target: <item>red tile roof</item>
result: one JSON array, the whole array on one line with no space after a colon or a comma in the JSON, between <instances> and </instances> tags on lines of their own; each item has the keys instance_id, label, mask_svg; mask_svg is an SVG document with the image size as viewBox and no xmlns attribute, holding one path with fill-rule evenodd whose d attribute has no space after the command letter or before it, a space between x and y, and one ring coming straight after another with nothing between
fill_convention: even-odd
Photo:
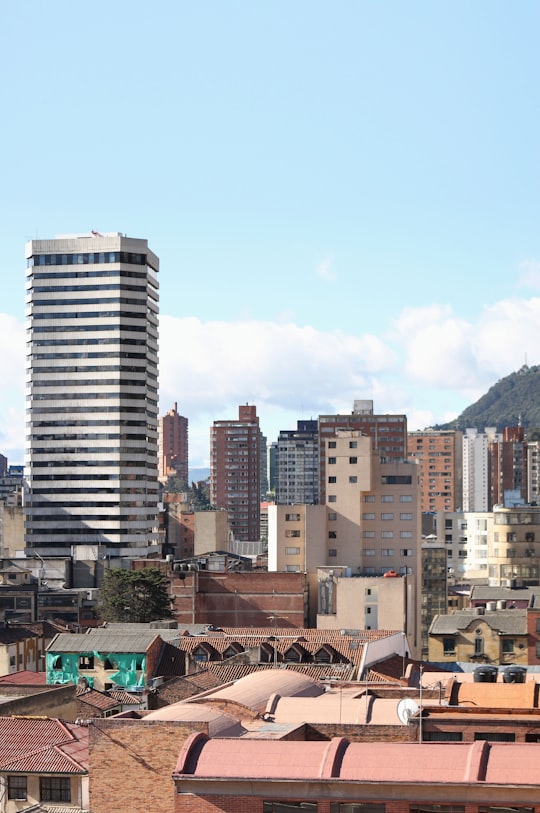
<instances>
[{"instance_id":1,"label":"red tile roof","mask_svg":"<svg viewBox=\"0 0 540 813\"><path fill-rule=\"evenodd\" d=\"M0 717L0 771L19 771L24 772L85 774L88 769L88 728L63 722L57 719L40 719L21 717Z\"/></svg>"},{"instance_id":2,"label":"red tile roof","mask_svg":"<svg viewBox=\"0 0 540 813\"><path fill-rule=\"evenodd\" d=\"M21 686L32 685L46 685L46 672L37 672L26 670L22 670L8 675L0 676L0 685L17 685Z\"/></svg>"}]
</instances>

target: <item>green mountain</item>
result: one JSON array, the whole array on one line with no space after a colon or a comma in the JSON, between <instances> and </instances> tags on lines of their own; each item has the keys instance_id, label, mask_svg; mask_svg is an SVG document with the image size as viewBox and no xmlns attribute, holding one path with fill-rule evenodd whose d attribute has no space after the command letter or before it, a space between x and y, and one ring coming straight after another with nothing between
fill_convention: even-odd
<instances>
[{"instance_id":1,"label":"green mountain","mask_svg":"<svg viewBox=\"0 0 540 813\"><path fill-rule=\"evenodd\" d=\"M520 420L530 441L537 434L540 439L540 367L524 365L521 369L500 380L494 385L474 404L466 408L458 418L451 422L434 427L440 429L456 429L463 430L474 427L481 431L488 427L496 427L499 432L506 427L517 426Z\"/></svg>"}]
</instances>

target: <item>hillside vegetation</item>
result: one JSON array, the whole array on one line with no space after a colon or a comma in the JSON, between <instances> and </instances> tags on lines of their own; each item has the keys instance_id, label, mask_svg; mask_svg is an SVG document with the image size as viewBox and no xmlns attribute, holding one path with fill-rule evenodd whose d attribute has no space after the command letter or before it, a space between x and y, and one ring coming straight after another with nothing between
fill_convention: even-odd
<instances>
[{"instance_id":1,"label":"hillside vegetation","mask_svg":"<svg viewBox=\"0 0 540 813\"><path fill-rule=\"evenodd\" d=\"M540 367L524 365L521 369L500 380L494 385L474 404L466 408L458 418L451 422L434 427L440 429L456 429L463 430L474 427L481 431L488 427L496 427L499 432L510 426L517 426L520 420L526 431L528 440L540 435Z\"/></svg>"}]
</instances>

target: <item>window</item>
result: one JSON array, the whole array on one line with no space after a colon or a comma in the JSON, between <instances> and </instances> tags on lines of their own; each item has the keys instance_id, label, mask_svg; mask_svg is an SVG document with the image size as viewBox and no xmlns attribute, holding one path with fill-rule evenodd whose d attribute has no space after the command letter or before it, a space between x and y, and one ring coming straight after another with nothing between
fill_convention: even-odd
<instances>
[{"instance_id":1,"label":"window","mask_svg":"<svg viewBox=\"0 0 540 813\"><path fill-rule=\"evenodd\" d=\"M333 465L331 464L336 464L336 457L329 457L328 460L328 464Z\"/></svg>"},{"instance_id":2,"label":"window","mask_svg":"<svg viewBox=\"0 0 540 813\"><path fill-rule=\"evenodd\" d=\"M400 552L400 554L402 557L407 556L413 556L413 550L411 549L401 549Z\"/></svg>"},{"instance_id":3,"label":"window","mask_svg":"<svg viewBox=\"0 0 540 813\"><path fill-rule=\"evenodd\" d=\"M71 802L71 783L69 777L40 777L40 801L67 802Z\"/></svg>"},{"instance_id":4,"label":"window","mask_svg":"<svg viewBox=\"0 0 540 813\"><path fill-rule=\"evenodd\" d=\"M376 534L375 535L375 531L368 530L364 530L362 535L364 539L365 538L375 538Z\"/></svg>"},{"instance_id":5,"label":"window","mask_svg":"<svg viewBox=\"0 0 540 813\"><path fill-rule=\"evenodd\" d=\"M357 483L358 478L356 477L358 476L349 476L349 483Z\"/></svg>"},{"instance_id":6,"label":"window","mask_svg":"<svg viewBox=\"0 0 540 813\"><path fill-rule=\"evenodd\" d=\"M474 654L477 655L482 655L484 652L484 641L482 637L476 637L474 643Z\"/></svg>"},{"instance_id":7,"label":"window","mask_svg":"<svg viewBox=\"0 0 540 813\"><path fill-rule=\"evenodd\" d=\"M394 550L392 549L384 549L384 547L381 551L381 555L384 556L388 557L390 556L394 556Z\"/></svg>"},{"instance_id":8,"label":"window","mask_svg":"<svg viewBox=\"0 0 540 813\"><path fill-rule=\"evenodd\" d=\"M285 550L285 555L299 555L300 553L300 547L286 547Z\"/></svg>"},{"instance_id":9,"label":"window","mask_svg":"<svg viewBox=\"0 0 540 813\"><path fill-rule=\"evenodd\" d=\"M405 512L401 512L403 513L400 513L400 520L404 521L407 520L411 520L414 518L413 517L412 513Z\"/></svg>"},{"instance_id":10,"label":"window","mask_svg":"<svg viewBox=\"0 0 540 813\"><path fill-rule=\"evenodd\" d=\"M394 518L394 514L392 513L387 513L383 512L382 514L381 512L381 520L386 520L384 521L393 520Z\"/></svg>"},{"instance_id":11,"label":"window","mask_svg":"<svg viewBox=\"0 0 540 813\"><path fill-rule=\"evenodd\" d=\"M388 503L393 502L394 498L393 495L382 495L381 498L381 502L386 503Z\"/></svg>"},{"instance_id":12,"label":"window","mask_svg":"<svg viewBox=\"0 0 540 813\"><path fill-rule=\"evenodd\" d=\"M362 515L362 519L365 520L374 520L375 518L375 514L373 513L363 513Z\"/></svg>"},{"instance_id":13,"label":"window","mask_svg":"<svg viewBox=\"0 0 540 813\"><path fill-rule=\"evenodd\" d=\"M332 502L332 503L337 501L337 499L336 495L329 495L328 498L328 502Z\"/></svg>"},{"instance_id":14,"label":"window","mask_svg":"<svg viewBox=\"0 0 540 813\"><path fill-rule=\"evenodd\" d=\"M317 802L286 801L263 801L263 813L293 813L296 811L310 811L313 813L317 813Z\"/></svg>"},{"instance_id":15,"label":"window","mask_svg":"<svg viewBox=\"0 0 540 813\"><path fill-rule=\"evenodd\" d=\"M288 538L299 538L301 534L299 530L286 530L285 533L285 537Z\"/></svg>"},{"instance_id":16,"label":"window","mask_svg":"<svg viewBox=\"0 0 540 813\"><path fill-rule=\"evenodd\" d=\"M502 654L513 654L515 645L515 639L511 638L502 638Z\"/></svg>"},{"instance_id":17,"label":"window","mask_svg":"<svg viewBox=\"0 0 540 813\"><path fill-rule=\"evenodd\" d=\"M287 564L286 567L286 572L299 572L300 570L300 565L296 564Z\"/></svg>"},{"instance_id":18,"label":"window","mask_svg":"<svg viewBox=\"0 0 540 813\"><path fill-rule=\"evenodd\" d=\"M465 809L464 805L442 805L425 803L427 804L411 805L409 807L409 813L464 813Z\"/></svg>"},{"instance_id":19,"label":"window","mask_svg":"<svg viewBox=\"0 0 540 813\"><path fill-rule=\"evenodd\" d=\"M328 532L328 538L332 539L336 539L337 537L337 532L332 530Z\"/></svg>"},{"instance_id":20,"label":"window","mask_svg":"<svg viewBox=\"0 0 540 813\"><path fill-rule=\"evenodd\" d=\"M8 776L8 799L17 800L27 800L27 777L20 775L14 775L12 776Z\"/></svg>"},{"instance_id":21,"label":"window","mask_svg":"<svg viewBox=\"0 0 540 813\"><path fill-rule=\"evenodd\" d=\"M404 539L407 538L407 539L412 538L412 532L408 531L400 531L400 538Z\"/></svg>"},{"instance_id":22,"label":"window","mask_svg":"<svg viewBox=\"0 0 540 813\"><path fill-rule=\"evenodd\" d=\"M411 502L413 501L411 495L400 495L400 502L404 503L405 502Z\"/></svg>"},{"instance_id":23,"label":"window","mask_svg":"<svg viewBox=\"0 0 540 813\"><path fill-rule=\"evenodd\" d=\"M363 552L364 556L374 556L377 554L376 553L375 549L373 549L365 548Z\"/></svg>"},{"instance_id":24,"label":"window","mask_svg":"<svg viewBox=\"0 0 540 813\"><path fill-rule=\"evenodd\" d=\"M300 514L298 513L287 513L285 516L285 521L300 521Z\"/></svg>"},{"instance_id":25,"label":"window","mask_svg":"<svg viewBox=\"0 0 540 813\"><path fill-rule=\"evenodd\" d=\"M352 449L356 449L358 445L356 440L351 440L353 441L349 441L349 448Z\"/></svg>"},{"instance_id":26,"label":"window","mask_svg":"<svg viewBox=\"0 0 540 813\"><path fill-rule=\"evenodd\" d=\"M443 654L447 656L455 655L455 637L443 637Z\"/></svg>"},{"instance_id":27,"label":"window","mask_svg":"<svg viewBox=\"0 0 540 813\"><path fill-rule=\"evenodd\" d=\"M349 457L349 464L357 464L357 458L356 456L353 456Z\"/></svg>"},{"instance_id":28,"label":"window","mask_svg":"<svg viewBox=\"0 0 540 813\"><path fill-rule=\"evenodd\" d=\"M335 449L337 444L336 445L336 441L329 441L328 444L328 448Z\"/></svg>"},{"instance_id":29,"label":"window","mask_svg":"<svg viewBox=\"0 0 540 813\"><path fill-rule=\"evenodd\" d=\"M474 741L485 740L499 742L515 742L515 734L507 732L498 732L495 731L491 732L474 732Z\"/></svg>"},{"instance_id":30,"label":"window","mask_svg":"<svg viewBox=\"0 0 540 813\"><path fill-rule=\"evenodd\" d=\"M462 732L454 731L423 731L423 741L462 741L463 737Z\"/></svg>"},{"instance_id":31,"label":"window","mask_svg":"<svg viewBox=\"0 0 540 813\"><path fill-rule=\"evenodd\" d=\"M390 539L394 538L394 532L392 531L382 531L381 534L381 538L384 539Z\"/></svg>"},{"instance_id":32,"label":"window","mask_svg":"<svg viewBox=\"0 0 540 813\"><path fill-rule=\"evenodd\" d=\"M335 484L337 481L337 480L336 476L329 476L328 478L328 482L331 484Z\"/></svg>"},{"instance_id":33,"label":"window","mask_svg":"<svg viewBox=\"0 0 540 813\"><path fill-rule=\"evenodd\" d=\"M331 557L336 557L337 555L337 549L333 548L330 548L328 551L328 556Z\"/></svg>"},{"instance_id":34,"label":"window","mask_svg":"<svg viewBox=\"0 0 540 813\"><path fill-rule=\"evenodd\" d=\"M366 503L371 503L375 502L375 495L364 495L363 501Z\"/></svg>"},{"instance_id":35,"label":"window","mask_svg":"<svg viewBox=\"0 0 540 813\"><path fill-rule=\"evenodd\" d=\"M94 670L94 655L81 655L79 658L79 669Z\"/></svg>"},{"instance_id":36,"label":"window","mask_svg":"<svg viewBox=\"0 0 540 813\"><path fill-rule=\"evenodd\" d=\"M337 519L337 513L333 512L329 512L328 515L328 521L336 521Z\"/></svg>"}]
</instances>

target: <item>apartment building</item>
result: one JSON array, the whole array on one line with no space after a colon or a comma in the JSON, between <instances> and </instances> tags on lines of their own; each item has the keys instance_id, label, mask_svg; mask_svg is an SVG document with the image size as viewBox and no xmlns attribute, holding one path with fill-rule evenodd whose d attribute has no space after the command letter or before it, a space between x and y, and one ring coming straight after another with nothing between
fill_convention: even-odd
<instances>
[{"instance_id":1,"label":"apartment building","mask_svg":"<svg viewBox=\"0 0 540 813\"><path fill-rule=\"evenodd\" d=\"M468 512L487 511L491 509L491 485L489 449L492 444L500 440L501 436L497 433L495 427L486 427L484 433L479 433L476 428L467 428L463 436L463 493L462 510Z\"/></svg>"},{"instance_id":2,"label":"apartment building","mask_svg":"<svg viewBox=\"0 0 540 813\"><path fill-rule=\"evenodd\" d=\"M373 440L373 448L378 454L382 462L399 462L407 459L407 420L405 415L380 415L373 413L373 400L355 400L352 413L348 414L324 415L319 416L319 502L326 502L327 480L325 450L325 442L341 429L357 431Z\"/></svg>"},{"instance_id":3,"label":"apartment building","mask_svg":"<svg viewBox=\"0 0 540 813\"><path fill-rule=\"evenodd\" d=\"M318 424L316 420L298 420L296 429L290 430L281 430L277 441L276 464L277 475L276 482L276 502L283 505L305 504L316 505L319 501L319 461Z\"/></svg>"},{"instance_id":4,"label":"apartment building","mask_svg":"<svg viewBox=\"0 0 540 813\"><path fill-rule=\"evenodd\" d=\"M160 482L165 483L171 475L176 475L181 484L188 484L188 456L189 452L188 431L188 419L178 413L177 405L175 401L173 408L159 418L158 433L158 473Z\"/></svg>"},{"instance_id":5,"label":"apartment building","mask_svg":"<svg viewBox=\"0 0 540 813\"><path fill-rule=\"evenodd\" d=\"M493 586L534 585L539 584L540 572L540 507L536 505L517 505L510 508L495 506L493 512L493 533L488 539L489 575L489 584Z\"/></svg>"},{"instance_id":6,"label":"apartment building","mask_svg":"<svg viewBox=\"0 0 540 813\"><path fill-rule=\"evenodd\" d=\"M210 460L211 464L210 485L210 500L215 507L226 509L229 514L230 529L237 541L258 541L260 537L260 470L261 444L259 422L255 406L245 405L239 406L238 419L214 421L211 431L211 439Z\"/></svg>"},{"instance_id":7,"label":"apartment building","mask_svg":"<svg viewBox=\"0 0 540 813\"><path fill-rule=\"evenodd\" d=\"M73 545L103 545L107 556L148 555L149 545L157 543L155 531L158 498L157 467L158 383L158 258L149 248L146 240L127 237L119 233L100 234L95 233L29 241L26 246L27 400L25 543L28 554L65 555Z\"/></svg>"},{"instance_id":8,"label":"apartment building","mask_svg":"<svg viewBox=\"0 0 540 813\"><path fill-rule=\"evenodd\" d=\"M422 512L449 511L456 511L462 506L463 472L462 456L463 452L463 433L456 430L441 430L428 429L421 431L409 432L407 439L408 460L414 460L419 466L421 505Z\"/></svg>"}]
</instances>

